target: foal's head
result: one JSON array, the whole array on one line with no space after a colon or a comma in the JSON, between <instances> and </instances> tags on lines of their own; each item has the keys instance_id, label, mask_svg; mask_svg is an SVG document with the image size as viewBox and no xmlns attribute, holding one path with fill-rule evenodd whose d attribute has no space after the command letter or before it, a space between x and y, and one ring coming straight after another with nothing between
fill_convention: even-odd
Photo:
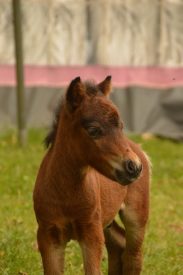
<instances>
[{"instance_id":1,"label":"foal's head","mask_svg":"<svg viewBox=\"0 0 183 275\"><path fill-rule=\"evenodd\" d=\"M68 134L72 139L68 137L68 142L70 142L70 148L72 148L72 154L79 158L85 166L90 166L92 167L105 176L124 185L134 181L138 178L141 172L142 168L141 162L135 153L131 150L123 133L123 124L121 120L117 109L107 97L111 89L111 78L109 75L105 80L97 85L91 82L87 82L83 83L79 77L75 78L70 84L66 93L66 100L64 108L65 115L63 115L62 122L62 127L67 124Z\"/></svg>"}]
</instances>

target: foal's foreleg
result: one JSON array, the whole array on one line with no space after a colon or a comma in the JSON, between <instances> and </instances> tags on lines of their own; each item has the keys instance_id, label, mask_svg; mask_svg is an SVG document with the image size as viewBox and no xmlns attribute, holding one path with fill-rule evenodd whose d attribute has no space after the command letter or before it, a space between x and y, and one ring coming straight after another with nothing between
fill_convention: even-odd
<instances>
[{"instance_id":1,"label":"foal's foreleg","mask_svg":"<svg viewBox=\"0 0 183 275\"><path fill-rule=\"evenodd\" d=\"M108 275L122 275L122 254L124 251L126 242L125 239L125 232L114 220L110 227L105 229L104 231L105 237L105 242L108 254Z\"/></svg>"},{"instance_id":2,"label":"foal's foreleg","mask_svg":"<svg viewBox=\"0 0 183 275\"><path fill-rule=\"evenodd\" d=\"M46 229L39 226L37 234L38 246L41 254L44 271L44 275L60 275L64 273L64 254L65 244L63 244L60 240L59 232L58 230L54 228L50 229Z\"/></svg>"},{"instance_id":3,"label":"foal's foreleg","mask_svg":"<svg viewBox=\"0 0 183 275\"><path fill-rule=\"evenodd\" d=\"M100 266L102 258L103 249L104 243L104 239L102 225L96 224L88 224L87 226L85 223L81 229L82 234L81 238L80 243L82 250L84 265L85 275L99 275L101 274L100 270Z\"/></svg>"}]
</instances>

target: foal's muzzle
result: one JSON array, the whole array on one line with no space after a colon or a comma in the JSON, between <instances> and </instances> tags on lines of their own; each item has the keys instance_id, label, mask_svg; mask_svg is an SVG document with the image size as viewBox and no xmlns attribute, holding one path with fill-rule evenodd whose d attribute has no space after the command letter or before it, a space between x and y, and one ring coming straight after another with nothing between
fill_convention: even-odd
<instances>
[{"instance_id":1,"label":"foal's muzzle","mask_svg":"<svg viewBox=\"0 0 183 275\"><path fill-rule=\"evenodd\" d=\"M115 169L115 173L116 179L120 184L125 185L126 185L133 182L134 181L140 176L142 169L142 165L139 161L139 163L137 163L129 159L124 161L121 169Z\"/></svg>"},{"instance_id":2,"label":"foal's muzzle","mask_svg":"<svg viewBox=\"0 0 183 275\"><path fill-rule=\"evenodd\" d=\"M141 163L137 164L134 161L130 160L126 160L124 163L124 168L126 173L128 177L133 178L137 178L141 172L142 170L142 165Z\"/></svg>"}]
</instances>

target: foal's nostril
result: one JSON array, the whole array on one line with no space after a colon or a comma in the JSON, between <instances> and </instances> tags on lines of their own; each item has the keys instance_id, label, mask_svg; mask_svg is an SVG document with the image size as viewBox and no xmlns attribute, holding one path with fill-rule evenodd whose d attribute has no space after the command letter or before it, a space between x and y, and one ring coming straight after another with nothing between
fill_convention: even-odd
<instances>
[{"instance_id":1,"label":"foal's nostril","mask_svg":"<svg viewBox=\"0 0 183 275\"><path fill-rule=\"evenodd\" d=\"M134 174L135 173L137 168L135 163L130 160L126 160L128 161L125 161L125 167L126 171L130 174Z\"/></svg>"},{"instance_id":2,"label":"foal's nostril","mask_svg":"<svg viewBox=\"0 0 183 275\"><path fill-rule=\"evenodd\" d=\"M142 170L142 166L141 163L138 167L136 163L131 160L127 160L127 162L126 160L124 164L125 168L125 169L129 176L131 176L135 177L139 175Z\"/></svg>"}]
</instances>

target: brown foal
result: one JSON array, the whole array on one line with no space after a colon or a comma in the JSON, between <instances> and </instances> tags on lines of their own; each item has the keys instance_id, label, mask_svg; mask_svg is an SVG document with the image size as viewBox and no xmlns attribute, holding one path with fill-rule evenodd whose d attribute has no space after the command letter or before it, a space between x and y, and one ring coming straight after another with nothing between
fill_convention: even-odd
<instances>
[{"instance_id":1,"label":"brown foal","mask_svg":"<svg viewBox=\"0 0 183 275\"><path fill-rule=\"evenodd\" d=\"M129 140L123 133L123 125L117 109L107 97L111 90L111 77L109 76L98 85L92 82L82 82L80 77L75 78L69 85L64 99L57 113L53 128L46 138L48 149L39 169L34 191L34 207L38 224L38 231L37 236L39 249L41 254L45 275L59 275L64 273L64 252L67 242L73 239L78 241L82 250L85 274L90 275L101 275L100 266L104 244L106 245L108 254L108 275L139 275L142 267L142 245L148 216L149 202L149 164L146 156L138 145ZM124 228L118 225L114 218L118 212Z\"/></svg>"}]
</instances>

